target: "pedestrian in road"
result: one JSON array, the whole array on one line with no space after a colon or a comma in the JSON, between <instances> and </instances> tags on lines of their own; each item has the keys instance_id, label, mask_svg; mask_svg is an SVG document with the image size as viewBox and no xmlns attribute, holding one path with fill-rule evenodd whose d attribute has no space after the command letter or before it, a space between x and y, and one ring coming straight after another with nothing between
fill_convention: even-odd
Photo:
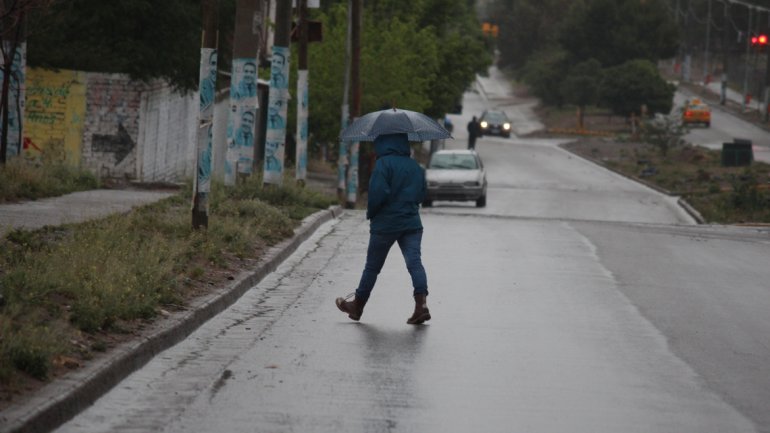
<instances>
[{"instance_id":1,"label":"pedestrian in road","mask_svg":"<svg viewBox=\"0 0 770 433\"><path fill-rule=\"evenodd\" d=\"M428 291L426 273L421 260L421 243L423 228L419 213L419 205L423 200L426 190L424 171L416 161L412 159L407 134L388 134L376 136L374 144L377 159L370 179L366 217L370 222L370 235L365 266L358 287L354 293L345 298L336 298L336 306L351 319L359 321L391 247L397 242L404 258L412 281L415 305L413 315L407 320L407 324L422 324L431 318L426 302ZM355 295L352 301L346 300Z\"/></svg>"},{"instance_id":2,"label":"pedestrian in road","mask_svg":"<svg viewBox=\"0 0 770 433\"><path fill-rule=\"evenodd\" d=\"M478 136L480 136L481 132L480 124L474 115L471 120L467 125L468 137L468 149L475 149L475 143Z\"/></svg>"}]
</instances>

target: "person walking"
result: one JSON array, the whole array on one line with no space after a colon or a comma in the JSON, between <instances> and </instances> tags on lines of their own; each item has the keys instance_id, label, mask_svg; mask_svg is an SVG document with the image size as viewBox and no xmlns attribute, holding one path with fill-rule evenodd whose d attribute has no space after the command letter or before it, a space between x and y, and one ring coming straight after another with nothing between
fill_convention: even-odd
<instances>
[{"instance_id":1,"label":"person walking","mask_svg":"<svg viewBox=\"0 0 770 433\"><path fill-rule=\"evenodd\" d=\"M475 149L475 143L477 138L481 133L480 129L480 125L476 117L477 116L473 116L471 120L467 125L468 137L468 149Z\"/></svg>"},{"instance_id":2,"label":"person walking","mask_svg":"<svg viewBox=\"0 0 770 433\"><path fill-rule=\"evenodd\" d=\"M365 264L359 284L355 292L346 298L339 297L335 300L336 306L352 320L359 321L391 247L397 242L405 260L407 269L411 277L415 304L412 316L407 319L407 324L420 324L432 319L426 302L428 293L427 278L421 259L421 244L423 229L419 212L419 204L423 201L426 191L424 170L411 156L407 133L378 135L373 142L377 159L370 179L366 217L370 222L370 234ZM354 296L352 301L346 300Z\"/></svg>"}]
</instances>

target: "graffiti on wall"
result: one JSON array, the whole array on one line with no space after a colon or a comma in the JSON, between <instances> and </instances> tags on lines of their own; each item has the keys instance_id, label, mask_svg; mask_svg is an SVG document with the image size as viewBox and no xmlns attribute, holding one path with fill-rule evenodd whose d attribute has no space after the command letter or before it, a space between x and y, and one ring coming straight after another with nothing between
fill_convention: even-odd
<instances>
[{"instance_id":1,"label":"graffiti on wall","mask_svg":"<svg viewBox=\"0 0 770 433\"><path fill-rule=\"evenodd\" d=\"M92 134L92 149L97 152L112 153L115 155L115 165L120 164L131 152L137 146L126 129L122 124L118 124L117 134Z\"/></svg>"},{"instance_id":2,"label":"graffiti on wall","mask_svg":"<svg viewBox=\"0 0 770 433\"><path fill-rule=\"evenodd\" d=\"M9 83L8 106L7 146L6 155L8 157L19 155L22 151L23 144L22 139L22 131L25 97L25 79L26 43L21 43L15 51L10 69ZM0 84L5 80L4 72L0 68ZM5 43L4 52L10 52L10 44ZM0 129L3 127L0 122Z\"/></svg>"},{"instance_id":3,"label":"graffiti on wall","mask_svg":"<svg viewBox=\"0 0 770 433\"><path fill-rule=\"evenodd\" d=\"M27 73L24 143L24 157L30 159L43 159L49 161L62 162L74 166L79 165L86 103L85 98L85 72L61 70L57 72L36 69L32 69Z\"/></svg>"}]
</instances>

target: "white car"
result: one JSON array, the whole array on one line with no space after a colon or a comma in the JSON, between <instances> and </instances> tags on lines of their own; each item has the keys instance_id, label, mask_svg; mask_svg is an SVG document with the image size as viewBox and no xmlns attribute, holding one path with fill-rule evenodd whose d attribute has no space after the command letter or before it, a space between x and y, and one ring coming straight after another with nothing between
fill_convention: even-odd
<instances>
[{"instance_id":1,"label":"white car","mask_svg":"<svg viewBox=\"0 0 770 433\"><path fill-rule=\"evenodd\" d=\"M434 201L475 201L476 207L482 207L486 206L487 183L485 170L481 159L476 150L439 150L432 155L426 169L427 194L423 202L423 207L431 207Z\"/></svg>"}]
</instances>

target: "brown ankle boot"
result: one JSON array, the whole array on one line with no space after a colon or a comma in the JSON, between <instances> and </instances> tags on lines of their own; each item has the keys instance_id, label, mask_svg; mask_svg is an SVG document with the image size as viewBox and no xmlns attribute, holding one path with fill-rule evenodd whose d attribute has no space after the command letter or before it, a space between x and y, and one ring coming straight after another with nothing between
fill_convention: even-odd
<instances>
[{"instance_id":1,"label":"brown ankle boot","mask_svg":"<svg viewBox=\"0 0 770 433\"><path fill-rule=\"evenodd\" d=\"M430 313L427 307L426 301L427 295L414 295L415 303L415 309L413 315L407 320L407 324L421 324L431 319Z\"/></svg>"},{"instance_id":2,"label":"brown ankle boot","mask_svg":"<svg viewBox=\"0 0 770 433\"><path fill-rule=\"evenodd\" d=\"M358 321L362 315L364 307L367 301L356 297L351 301L346 301L346 298L338 297L335 302L339 310L343 312L348 313L348 317L353 320Z\"/></svg>"}]
</instances>

